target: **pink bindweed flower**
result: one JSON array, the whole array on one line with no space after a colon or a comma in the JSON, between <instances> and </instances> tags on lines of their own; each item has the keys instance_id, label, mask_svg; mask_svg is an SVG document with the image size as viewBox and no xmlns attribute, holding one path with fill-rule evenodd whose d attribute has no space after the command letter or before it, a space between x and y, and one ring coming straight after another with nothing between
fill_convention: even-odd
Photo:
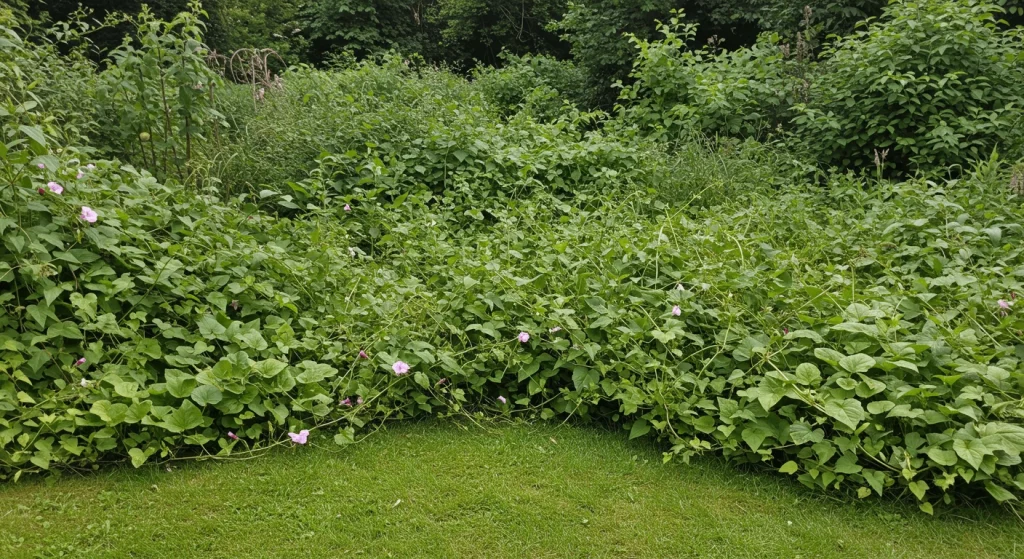
<instances>
[{"instance_id":1,"label":"pink bindweed flower","mask_svg":"<svg viewBox=\"0 0 1024 559\"><path fill-rule=\"evenodd\" d=\"M681 308L677 305L673 307L671 312L673 316L680 316L681 314Z\"/></svg>"},{"instance_id":2,"label":"pink bindweed flower","mask_svg":"<svg viewBox=\"0 0 1024 559\"><path fill-rule=\"evenodd\" d=\"M45 165L43 163L39 163L38 165L37 163L37 168L41 169L45 169Z\"/></svg>"},{"instance_id":3,"label":"pink bindweed flower","mask_svg":"<svg viewBox=\"0 0 1024 559\"><path fill-rule=\"evenodd\" d=\"M506 404L507 402L506 398L504 396L500 396L497 398L502 404Z\"/></svg>"},{"instance_id":4,"label":"pink bindweed flower","mask_svg":"<svg viewBox=\"0 0 1024 559\"><path fill-rule=\"evenodd\" d=\"M548 330L550 333L554 333L558 332L562 330L562 328L558 326L556 326Z\"/></svg>"},{"instance_id":5,"label":"pink bindweed flower","mask_svg":"<svg viewBox=\"0 0 1024 559\"><path fill-rule=\"evenodd\" d=\"M91 163L86 166L87 171L88 170L92 170L95 169L95 165Z\"/></svg>"},{"instance_id":6,"label":"pink bindweed flower","mask_svg":"<svg viewBox=\"0 0 1024 559\"><path fill-rule=\"evenodd\" d=\"M347 397L339 403L341 403L341 405L348 407L352 407L352 403L350 398Z\"/></svg>"},{"instance_id":7,"label":"pink bindweed flower","mask_svg":"<svg viewBox=\"0 0 1024 559\"><path fill-rule=\"evenodd\" d=\"M48 182L47 187L50 191L58 195L63 194L64 188L59 183L51 181L52 182Z\"/></svg>"},{"instance_id":8,"label":"pink bindweed flower","mask_svg":"<svg viewBox=\"0 0 1024 559\"><path fill-rule=\"evenodd\" d=\"M76 174L76 179L81 179L84 177L84 173L80 171Z\"/></svg>"},{"instance_id":9,"label":"pink bindweed flower","mask_svg":"<svg viewBox=\"0 0 1024 559\"><path fill-rule=\"evenodd\" d=\"M87 206L83 206L81 210L80 219L90 223L95 223L98 218L98 214L93 210Z\"/></svg>"},{"instance_id":10,"label":"pink bindweed flower","mask_svg":"<svg viewBox=\"0 0 1024 559\"><path fill-rule=\"evenodd\" d=\"M789 329L787 327L783 327L783 331L784 335L788 335L789 333Z\"/></svg>"},{"instance_id":11,"label":"pink bindweed flower","mask_svg":"<svg viewBox=\"0 0 1024 559\"><path fill-rule=\"evenodd\" d=\"M239 437L234 433L229 431L226 436L230 439L235 441L239 440Z\"/></svg>"},{"instance_id":12,"label":"pink bindweed flower","mask_svg":"<svg viewBox=\"0 0 1024 559\"><path fill-rule=\"evenodd\" d=\"M369 357L367 353L363 350L360 350L358 356L359 358L364 359L368 359Z\"/></svg>"},{"instance_id":13,"label":"pink bindweed flower","mask_svg":"<svg viewBox=\"0 0 1024 559\"><path fill-rule=\"evenodd\" d=\"M520 343L527 343L530 339L530 334L524 331L518 334L517 338Z\"/></svg>"},{"instance_id":14,"label":"pink bindweed flower","mask_svg":"<svg viewBox=\"0 0 1024 559\"><path fill-rule=\"evenodd\" d=\"M402 361L398 361L393 364L392 368L396 376L401 376L406 374L409 372L410 368L408 364Z\"/></svg>"},{"instance_id":15,"label":"pink bindweed flower","mask_svg":"<svg viewBox=\"0 0 1024 559\"><path fill-rule=\"evenodd\" d=\"M74 366L77 367L82 365L86 363L86 358L82 357L75 361Z\"/></svg>"},{"instance_id":16,"label":"pink bindweed flower","mask_svg":"<svg viewBox=\"0 0 1024 559\"><path fill-rule=\"evenodd\" d=\"M289 432L288 434L290 438L293 443L302 445L306 444L308 438L309 432L308 430L301 430L298 434Z\"/></svg>"},{"instance_id":17,"label":"pink bindweed flower","mask_svg":"<svg viewBox=\"0 0 1024 559\"><path fill-rule=\"evenodd\" d=\"M358 397L356 403L358 405L363 405L364 401L362 397Z\"/></svg>"},{"instance_id":18,"label":"pink bindweed flower","mask_svg":"<svg viewBox=\"0 0 1024 559\"><path fill-rule=\"evenodd\" d=\"M1011 308L1010 303L1005 300L1001 299L997 301L997 303L1000 308L1004 310L1008 310Z\"/></svg>"},{"instance_id":19,"label":"pink bindweed flower","mask_svg":"<svg viewBox=\"0 0 1024 559\"><path fill-rule=\"evenodd\" d=\"M442 378L437 381L436 386L442 386L448 383L448 379L446 378Z\"/></svg>"},{"instance_id":20,"label":"pink bindweed flower","mask_svg":"<svg viewBox=\"0 0 1024 559\"><path fill-rule=\"evenodd\" d=\"M351 210L351 208L349 204L345 204L343 208L345 212L350 212Z\"/></svg>"}]
</instances>

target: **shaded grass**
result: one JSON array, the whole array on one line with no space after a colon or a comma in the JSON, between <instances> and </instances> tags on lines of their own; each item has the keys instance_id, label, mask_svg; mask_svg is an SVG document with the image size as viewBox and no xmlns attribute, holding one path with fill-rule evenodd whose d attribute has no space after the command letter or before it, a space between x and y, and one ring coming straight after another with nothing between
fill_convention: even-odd
<instances>
[{"instance_id":1,"label":"shaded grass","mask_svg":"<svg viewBox=\"0 0 1024 559\"><path fill-rule=\"evenodd\" d=\"M828 498L775 474L742 472L712 457L689 465L661 465L661 456L651 445L626 442L621 434L580 427L537 425L466 427L452 423L395 424L355 446L340 449L327 439L311 439L311 446L294 448L250 460L219 463L188 463L172 468L117 469L86 477L30 481L0 487L0 557L69 556L100 557L586 557L1024 557L1024 527L1010 513L996 507L949 510L934 519L898 502L857 502Z\"/></svg>"}]
</instances>

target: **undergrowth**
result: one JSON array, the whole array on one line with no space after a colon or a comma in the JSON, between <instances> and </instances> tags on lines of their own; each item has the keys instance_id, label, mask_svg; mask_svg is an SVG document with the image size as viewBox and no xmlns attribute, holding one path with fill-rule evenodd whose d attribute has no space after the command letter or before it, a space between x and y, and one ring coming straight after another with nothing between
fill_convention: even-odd
<instances>
[{"instance_id":1,"label":"undergrowth","mask_svg":"<svg viewBox=\"0 0 1024 559\"><path fill-rule=\"evenodd\" d=\"M96 148L70 144L27 80L3 91L0 209L0 476L7 480L46 470L97 467L106 460L130 459L134 465L189 456L226 456L325 433L348 445L366 425L397 418L489 413L543 419L573 417L614 422L634 437L655 436L666 443L666 460L714 451L740 463L763 463L816 488L844 490L859 496L911 494L924 510L980 495L1011 502L1024 492L1023 322L1016 307L1021 288L1021 200L1007 188L1007 166L994 158L957 180L915 179L897 183L853 173L828 175L823 185L781 179L790 169L773 149L750 141L665 144L642 136L630 121L602 124L602 115L569 111L547 122L493 108L471 84L443 71L411 67L396 59L327 72L296 68L283 76L281 88L255 95L247 86L226 85L217 107L233 125L215 134L218 120L195 122L191 157L175 161L188 171L161 179L117 160L89 161ZM14 76L35 48L6 27L0 69Z\"/></svg>"}]
</instances>

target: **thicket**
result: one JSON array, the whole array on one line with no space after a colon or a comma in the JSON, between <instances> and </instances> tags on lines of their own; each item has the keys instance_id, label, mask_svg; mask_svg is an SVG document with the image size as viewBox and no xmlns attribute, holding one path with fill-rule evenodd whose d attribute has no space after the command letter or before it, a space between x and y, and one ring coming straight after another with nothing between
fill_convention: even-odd
<instances>
[{"instance_id":1,"label":"thicket","mask_svg":"<svg viewBox=\"0 0 1024 559\"><path fill-rule=\"evenodd\" d=\"M557 62L519 59L508 72L470 81L402 57L343 65L329 71L293 67L269 88L218 82L208 105L196 105L202 48L188 14L167 25L149 20L115 63L85 79L90 63L41 40L28 42L10 19L0 22L0 309L0 478L14 480L28 473L94 468L116 459L141 464L199 456L221 457L293 443L287 434L311 430L310 440L351 444L365 427L389 419L486 413L538 419L568 418L606 422L665 443L667 460L715 451L738 463L765 464L812 487L913 498L923 509L981 496L1006 503L1024 495L1024 333L1017 305L1022 289L1021 164L994 156L970 162L957 178L920 177L892 183L874 169L818 174L821 184L803 180L793 153L747 139L692 140L684 133L653 136L639 109L611 119L570 106L537 113L504 83L527 83ZM179 174L157 159L132 155L136 118L94 118L93 97L108 111L177 117L159 142L172 156L190 129L192 153ZM731 53L709 53L710 66L751 63ZM730 126L707 109L688 116ZM133 96L95 95L122 88Z\"/></svg>"},{"instance_id":2,"label":"thicket","mask_svg":"<svg viewBox=\"0 0 1024 559\"><path fill-rule=\"evenodd\" d=\"M778 34L764 34L753 47L734 50L690 49L697 29L676 17L660 27L663 37L652 42L634 38L638 52L632 75L636 81L619 96L631 118L643 124L651 133L676 137L699 134L781 139L792 149L822 166L863 170L871 167L904 176L912 173L961 172L969 162L987 158L995 150L1019 156L1024 136L1024 109L1019 92L1024 85L1024 44L1020 30L1003 27L997 18L1003 13L997 4L969 0L935 2L897 2L888 7L881 18L868 21L860 31L838 39L817 55L812 52L812 34L801 34L795 44L784 42Z\"/></svg>"}]
</instances>

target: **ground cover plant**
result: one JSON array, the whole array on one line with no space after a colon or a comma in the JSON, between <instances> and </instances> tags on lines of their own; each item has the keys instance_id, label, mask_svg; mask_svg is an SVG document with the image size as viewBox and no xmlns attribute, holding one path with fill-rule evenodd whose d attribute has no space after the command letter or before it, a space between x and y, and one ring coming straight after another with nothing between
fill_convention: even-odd
<instances>
[{"instance_id":1,"label":"ground cover plant","mask_svg":"<svg viewBox=\"0 0 1024 559\"><path fill-rule=\"evenodd\" d=\"M0 476L7 481L38 473L95 469L107 462L151 463L198 457L228 458L279 445L302 446L325 435L344 446L387 419L490 415L600 422L662 443L665 461L709 453L779 471L807 486L863 499L873 495L911 499L924 511L978 499L1013 504L1024 494L1024 346L1018 298L1022 290L1020 164L995 154L968 164L953 178L933 173L888 180L885 165L823 173L795 147L722 137L702 141L683 134L653 135L642 111L623 110L615 117L567 106L542 114L494 100L504 78L474 82L401 56L322 69L294 68L263 85L233 84L200 66L202 21L193 13L167 25L143 18L137 48L127 41L116 64L68 85L52 80L88 62L59 54L5 19L0 50L3 148L0 152ZM95 121L76 88L94 92L107 106L146 116L153 133L128 116ZM712 64L746 64L751 59L724 55Z\"/></svg>"}]
</instances>

